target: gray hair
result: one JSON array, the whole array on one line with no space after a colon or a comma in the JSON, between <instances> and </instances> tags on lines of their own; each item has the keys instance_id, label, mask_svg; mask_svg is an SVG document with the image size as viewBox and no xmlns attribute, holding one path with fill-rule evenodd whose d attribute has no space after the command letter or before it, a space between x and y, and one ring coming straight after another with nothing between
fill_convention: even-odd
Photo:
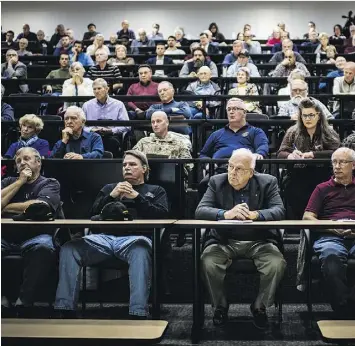
<instances>
[{"instance_id":1,"label":"gray hair","mask_svg":"<svg viewBox=\"0 0 355 346\"><path fill-rule=\"evenodd\" d=\"M93 88L94 86L95 85L101 85L105 88L109 87L108 86L107 81L102 78L98 78L94 80L93 83Z\"/></svg>"},{"instance_id":2,"label":"gray hair","mask_svg":"<svg viewBox=\"0 0 355 346\"><path fill-rule=\"evenodd\" d=\"M250 163L251 167L249 168L255 169L256 163L256 156L248 149L244 148L240 148L233 151L231 156L230 159L234 158L235 157L246 157L250 159Z\"/></svg>"},{"instance_id":3,"label":"gray hair","mask_svg":"<svg viewBox=\"0 0 355 346\"><path fill-rule=\"evenodd\" d=\"M349 155L349 156L351 160L351 161L355 162L355 150L354 150L350 148L344 147L340 147L342 148L339 148L333 152L331 159L333 159L334 154L338 152L343 152Z\"/></svg>"},{"instance_id":4,"label":"gray hair","mask_svg":"<svg viewBox=\"0 0 355 346\"><path fill-rule=\"evenodd\" d=\"M82 108L75 106L69 106L66 110L66 111L64 115L64 119L69 111L71 111L77 114L81 119L84 123L86 120L86 116Z\"/></svg>"},{"instance_id":5,"label":"gray hair","mask_svg":"<svg viewBox=\"0 0 355 346\"><path fill-rule=\"evenodd\" d=\"M123 159L128 155L134 156L135 158L139 159L142 165L142 166L146 168L146 170L144 174L144 177L146 181L149 179L149 173L150 169L148 161L146 154L138 150L132 150L134 149L125 151L123 158Z\"/></svg>"},{"instance_id":6,"label":"gray hair","mask_svg":"<svg viewBox=\"0 0 355 346\"><path fill-rule=\"evenodd\" d=\"M13 54L17 54L15 55L18 56L18 54L15 50L11 49L10 49L6 51L6 55L7 57L9 53Z\"/></svg>"},{"instance_id":7,"label":"gray hair","mask_svg":"<svg viewBox=\"0 0 355 346\"><path fill-rule=\"evenodd\" d=\"M16 159L22 152L27 150L31 152L35 157L37 160L37 161L41 162L41 156L40 154L35 148L31 147L23 147L19 149L18 149L16 153L14 158L16 162Z\"/></svg>"},{"instance_id":8,"label":"gray hair","mask_svg":"<svg viewBox=\"0 0 355 346\"><path fill-rule=\"evenodd\" d=\"M305 80L306 76L304 71L298 68L297 68L293 70L292 70L287 79L287 80L289 84L292 80L297 79Z\"/></svg>"},{"instance_id":9,"label":"gray hair","mask_svg":"<svg viewBox=\"0 0 355 346\"><path fill-rule=\"evenodd\" d=\"M159 83L159 85L164 84L168 84L170 88L174 89L175 91L173 84L171 82L167 81L163 81Z\"/></svg>"},{"instance_id":10,"label":"gray hair","mask_svg":"<svg viewBox=\"0 0 355 346\"><path fill-rule=\"evenodd\" d=\"M74 71L75 68L78 67L85 73L85 69L81 63L79 62L73 62L70 67L70 72Z\"/></svg>"},{"instance_id":11,"label":"gray hair","mask_svg":"<svg viewBox=\"0 0 355 346\"><path fill-rule=\"evenodd\" d=\"M104 35L102 34L97 34L95 37L95 39L102 38L104 41Z\"/></svg>"},{"instance_id":12,"label":"gray hair","mask_svg":"<svg viewBox=\"0 0 355 346\"><path fill-rule=\"evenodd\" d=\"M146 30L144 28L140 28L138 31L138 34L144 34L142 33L146 34Z\"/></svg>"},{"instance_id":13,"label":"gray hair","mask_svg":"<svg viewBox=\"0 0 355 346\"><path fill-rule=\"evenodd\" d=\"M290 91L292 91L292 87L294 83L299 83L303 84L303 85L305 88L308 94L308 88L309 90L308 82L307 84L304 80L298 79L294 79L290 81Z\"/></svg>"},{"instance_id":14,"label":"gray hair","mask_svg":"<svg viewBox=\"0 0 355 346\"><path fill-rule=\"evenodd\" d=\"M35 130L36 134L39 134L43 128L44 126L43 120L39 117L34 114L27 114L25 115L19 119L19 125L21 126L24 124L29 124L35 127Z\"/></svg>"}]
</instances>

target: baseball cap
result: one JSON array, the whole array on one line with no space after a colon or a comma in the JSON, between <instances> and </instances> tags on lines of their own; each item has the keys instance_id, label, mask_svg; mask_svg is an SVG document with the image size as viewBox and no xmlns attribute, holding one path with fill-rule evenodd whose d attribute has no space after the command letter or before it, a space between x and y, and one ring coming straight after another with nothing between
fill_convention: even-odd
<instances>
[{"instance_id":1,"label":"baseball cap","mask_svg":"<svg viewBox=\"0 0 355 346\"><path fill-rule=\"evenodd\" d=\"M117 201L115 202L111 202L105 205L99 215L92 216L91 219L93 221L132 221L133 219L132 215L131 215L126 207L123 203Z\"/></svg>"},{"instance_id":2,"label":"baseball cap","mask_svg":"<svg viewBox=\"0 0 355 346\"><path fill-rule=\"evenodd\" d=\"M54 217L50 207L47 203L33 203L25 209L25 211L21 214L13 216L13 220L16 221L54 221Z\"/></svg>"},{"instance_id":3,"label":"baseball cap","mask_svg":"<svg viewBox=\"0 0 355 346\"><path fill-rule=\"evenodd\" d=\"M250 55L248 50L247 49L243 49L239 52L238 57L241 56L249 57Z\"/></svg>"}]
</instances>

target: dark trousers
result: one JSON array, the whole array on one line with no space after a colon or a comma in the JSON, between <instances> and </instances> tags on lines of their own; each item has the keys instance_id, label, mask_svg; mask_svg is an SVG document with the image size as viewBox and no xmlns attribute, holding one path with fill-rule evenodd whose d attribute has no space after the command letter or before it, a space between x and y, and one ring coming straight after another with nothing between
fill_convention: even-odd
<instances>
[{"instance_id":1,"label":"dark trousers","mask_svg":"<svg viewBox=\"0 0 355 346\"><path fill-rule=\"evenodd\" d=\"M345 239L335 235L328 235L321 237L314 242L313 248L321 263L321 269L327 292L329 296L331 305L334 310L336 310L340 307L346 305L349 299L353 300L355 303L355 287L351 292L351 290L347 283L347 264L348 258L355 258L355 239Z\"/></svg>"},{"instance_id":2,"label":"dark trousers","mask_svg":"<svg viewBox=\"0 0 355 346\"><path fill-rule=\"evenodd\" d=\"M58 254L53 244L52 236L44 234L27 240L20 244L12 244L2 239L1 242L1 251L2 257L12 254L19 254L23 257L24 265L23 278L20 290L19 297L24 305L30 305L34 302L37 290L48 286L47 278L57 270L57 264ZM11 277L7 277L6 280L12 279Z\"/></svg>"}]
</instances>

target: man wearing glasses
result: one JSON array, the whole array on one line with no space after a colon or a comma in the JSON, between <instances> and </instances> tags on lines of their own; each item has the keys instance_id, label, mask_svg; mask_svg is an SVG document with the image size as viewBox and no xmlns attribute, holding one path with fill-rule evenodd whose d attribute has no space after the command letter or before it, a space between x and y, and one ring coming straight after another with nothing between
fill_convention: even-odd
<instances>
[{"instance_id":1,"label":"man wearing glasses","mask_svg":"<svg viewBox=\"0 0 355 346\"><path fill-rule=\"evenodd\" d=\"M27 79L27 69L26 65L21 62L19 62L18 55L16 51L11 49L6 52L6 62L1 65L1 73L2 79ZM15 87L13 92L27 93L29 90L28 85L21 82Z\"/></svg>"},{"instance_id":2,"label":"man wearing glasses","mask_svg":"<svg viewBox=\"0 0 355 346\"><path fill-rule=\"evenodd\" d=\"M315 241L313 245L314 252L318 256L321 263L321 269L327 291L329 292L330 302L333 310L341 317L355 317L355 286L350 288L347 282L347 264L348 258L355 258L355 229L329 229L323 233L318 233ZM353 170L355 170L355 151L349 148L338 148L331 157L334 175L330 180L318 185L312 194L310 198L303 217L304 220L328 220L355 219L355 179L353 176Z\"/></svg>"},{"instance_id":3,"label":"man wearing glasses","mask_svg":"<svg viewBox=\"0 0 355 346\"><path fill-rule=\"evenodd\" d=\"M270 73L271 76L276 77L288 77L293 70L295 69L299 69L304 72L306 77L310 77L310 73L307 68L303 63L296 61L295 53L291 50L286 50L284 53L284 60L280 63L277 66L275 70Z\"/></svg>"},{"instance_id":4,"label":"man wearing glasses","mask_svg":"<svg viewBox=\"0 0 355 346\"><path fill-rule=\"evenodd\" d=\"M285 270L286 264L282 254L277 246L277 233L271 230L266 231L256 229L234 231L231 225L231 229L224 229L220 231L213 229L205 236L204 250L201 257L202 276L210 295L214 311L213 322L216 326L224 325L228 319L228 310L229 306L225 291L224 281L226 272L235 257L245 257L253 260L256 267L260 274L260 283L258 295L250 307L255 327L263 330L267 325L267 318L266 309L273 305L276 290ZM276 221L284 218L285 210L280 196L276 177L255 172L256 157L250 150L242 148L234 151L228 162L228 173L221 174L211 177L207 190L197 208L195 215L197 219L216 221L217 220L233 220Z\"/></svg>"},{"instance_id":5,"label":"man wearing glasses","mask_svg":"<svg viewBox=\"0 0 355 346\"><path fill-rule=\"evenodd\" d=\"M299 111L298 106L301 100L308 97L308 85L305 81L298 79L290 81L291 96L291 100L287 101L288 102L283 103L279 110L278 116L287 116L294 120L297 120ZM313 98L312 100L316 103L328 119L333 119L333 116L324 104L318 100Z\"/></svg>"}]
</instances>

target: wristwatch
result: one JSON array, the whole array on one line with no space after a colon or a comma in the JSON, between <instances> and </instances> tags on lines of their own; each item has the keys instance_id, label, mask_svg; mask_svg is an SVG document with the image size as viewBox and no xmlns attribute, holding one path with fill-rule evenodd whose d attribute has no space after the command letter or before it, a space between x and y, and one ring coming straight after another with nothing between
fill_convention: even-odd
<instances>
[{"instance_id":1,"label":"wristwatch","mask_svg":"<svg viewBox=\"0 0 355 346\"><path fill-rule=\"evenodd\" d=\"M226 211L221 209L221 210L218 211L216 219L217 219L217 221L221 220L225 220L224 214Z\"/></svg>"}]
</instances>

